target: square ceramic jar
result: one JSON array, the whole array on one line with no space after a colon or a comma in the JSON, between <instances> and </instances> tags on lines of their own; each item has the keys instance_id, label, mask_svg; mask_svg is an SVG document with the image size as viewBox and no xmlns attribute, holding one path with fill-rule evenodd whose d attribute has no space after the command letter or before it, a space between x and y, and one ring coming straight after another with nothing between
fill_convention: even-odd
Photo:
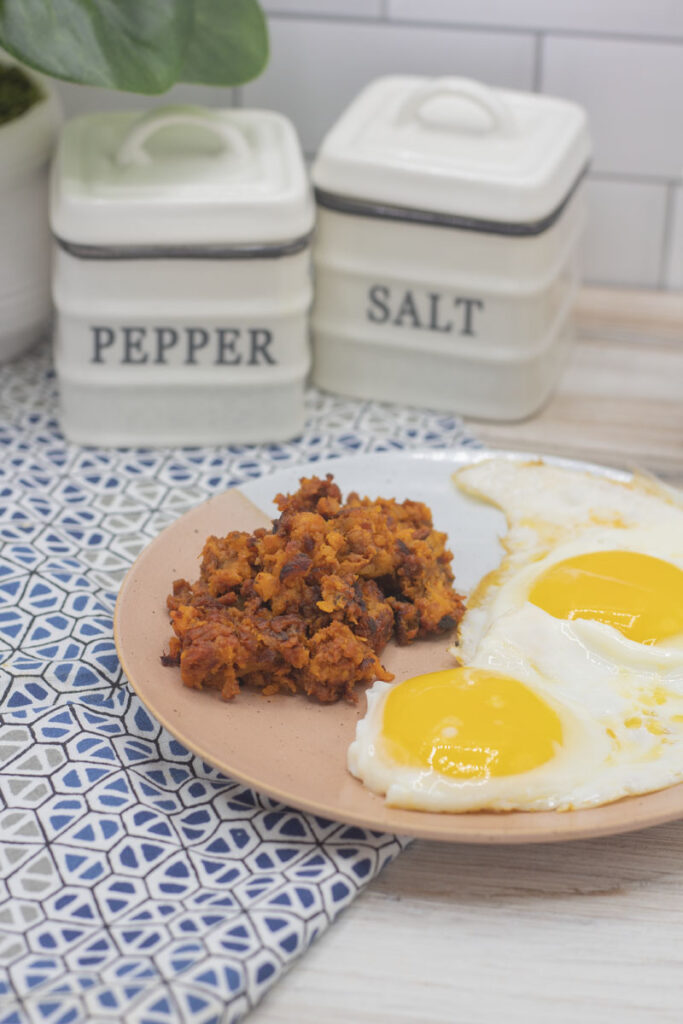
<instances>
[{"instance_id":1,"label":"square ceramic jar","mask_svg":"<svg viewBox=\"0 0 683 1024\"><path fill-rule=\"evenodd\" d=\"M303 390L310 363L307 324L311 295L309 259L314 212L299 143L291 122L277 113L261 110L214 110L170 106L143 115L119 113L85 116L66 123L52 176L51 219L56 248L53 288L57 315L55 349L63 431L70 440L86 444L129 445L241 443L284 440L300 433L304 419Z\"/></svg>"},{"instance_id":2,"label":"square ceramic jar","mask_svg":"<svg viewBox=\"0 0 683 1024\"><path fill-rule=\"evenodd\" d=\"M571 310L578 280L577 251L584 219L582 182L591 153L585 114L576 104L546 96L489 88L468 79L394 76L373 81L352 103L325 138L312 171L318 209L314 257L316 295L312 315L315 383L325 389L359 397L407 403L495 420L522 419L537 410L548 397L556 381L572 333Z\"/></svg>"}]
</instances>

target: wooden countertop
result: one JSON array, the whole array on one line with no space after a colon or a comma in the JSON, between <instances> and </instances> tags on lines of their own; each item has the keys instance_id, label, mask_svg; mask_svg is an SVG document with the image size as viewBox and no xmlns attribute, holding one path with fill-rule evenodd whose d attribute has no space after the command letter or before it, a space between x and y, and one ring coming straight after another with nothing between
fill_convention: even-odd
<instances>
[{"instance_id":1,"label":"wooden countertop","mask_svg":"<svg viewBox=\"0 0 683 1024\"><path fill-rule=\"evenodd\" d=\"M517 847L460 846L417 841L380 875L250 1015L250 1024L525 1024L609 1024L662 1024L683 1021L683 821L630 835L564 844ZM583 292L578 310L580 336L555 396L536 418L514 425L469 424L474 432L492 446L558 453L623 466L639 465L683 487L683 295L590 290Z\"/></svg>"},{"instance_id":2,"label":"wooden countertop","mask_svg":"<svg viewBox=\"0 0 683 1024\"><path fill-rule=\"evenodd\" d=\"M497 447L557 453L614 465L641 466L683 485L683 294L585 289L577 310L579 338L553 398L538 415L520 424L499 425L470 422L471 429L486 443Z\"/></svg>"}]
</instances>

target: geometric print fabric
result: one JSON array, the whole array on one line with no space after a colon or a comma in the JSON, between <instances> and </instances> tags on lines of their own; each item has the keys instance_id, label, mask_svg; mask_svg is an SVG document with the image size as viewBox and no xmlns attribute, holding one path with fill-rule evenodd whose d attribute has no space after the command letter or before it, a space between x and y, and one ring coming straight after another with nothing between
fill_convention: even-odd
<instances>
[{"instance_id":1,"label":"geometric print fabric","mask_svg":"<svg viewBox=\"0 0 683 1024\"><path fill-rule=\"evenodd\" d=\"M360 452L476 444L454 417L307 393L307 426L301 438L287 444L179 449L95 449L70 445L58 431L55 379L46 350L0 368L0 1024L229 1024L242 1018L293 961L403 846L406 841L294 811L229 779L184 748L152 718L126 683L113 645L112 618L118 588L133 559L160 530L191 507L230 486L289 465Z\"/></svg>"}]
</instances>

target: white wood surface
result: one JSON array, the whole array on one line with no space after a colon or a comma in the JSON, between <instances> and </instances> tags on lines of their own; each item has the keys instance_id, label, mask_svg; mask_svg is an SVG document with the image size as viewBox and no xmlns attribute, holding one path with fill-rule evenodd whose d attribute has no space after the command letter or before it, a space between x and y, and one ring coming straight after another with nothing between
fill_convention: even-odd
<instances>
[{"instance_id":1,"label":"white wood surface","mask_svg":"<svg viewBox=\"0 0 683 1024\"><path fill-rule=\"evenodd\" d=\"M564 844L517 847L454 846L417 841L381 874L249 1016L250 1024L596 1024L665 1024L683 1021L683 825L682 821L630 835ZM580 307L581 337L556 395L541 414L528 422L511 426L471 424L481 438L500 447L553 451L620 465L640 464L683 486L683 297L591 291L583 295Z\"/></svg>"}]
</instances>

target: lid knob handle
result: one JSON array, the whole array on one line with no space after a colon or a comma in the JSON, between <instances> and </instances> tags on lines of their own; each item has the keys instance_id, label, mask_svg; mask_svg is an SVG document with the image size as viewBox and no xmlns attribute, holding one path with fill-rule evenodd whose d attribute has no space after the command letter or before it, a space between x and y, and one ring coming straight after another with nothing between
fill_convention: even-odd
<instances>
[{"instance_id":1,"label":"lid knob handle","mask_svg":"<svg viewBox=\"0 0 683 1024\"><path fill-rule=\"evenodd\" d=\"M491 130L504 131L514 131L515 123L511 109L500 96L498 92L472 79L453 77L446 77L433 80L414 90L402 104L396 116L395 123L404 124L417 119L425 122L423 109L427 102L435 98L444 96L467 100L486 112L492 120ZM457 130L456 126L430 121L430 125L447 130Z\"/></svg>"},{"instance_id":2,"label":"lid knob handle","mask_svg":"<svg viewBox=\"0 0 683 1024\"><path fill-rule=\"evenodd\" d=\"M249 157L249 146L242 132L229 122L218 112L214 112L203 108L187 105L185 106L168 106L150 111L134 122L124 139L116 155L117 162L123 166L149 164L153 159L146 147L147 142L160 130L169 126L184 125L205 129L221 141L225 150L230 150L240 161Z\"/></svg>"}]
</instances>

